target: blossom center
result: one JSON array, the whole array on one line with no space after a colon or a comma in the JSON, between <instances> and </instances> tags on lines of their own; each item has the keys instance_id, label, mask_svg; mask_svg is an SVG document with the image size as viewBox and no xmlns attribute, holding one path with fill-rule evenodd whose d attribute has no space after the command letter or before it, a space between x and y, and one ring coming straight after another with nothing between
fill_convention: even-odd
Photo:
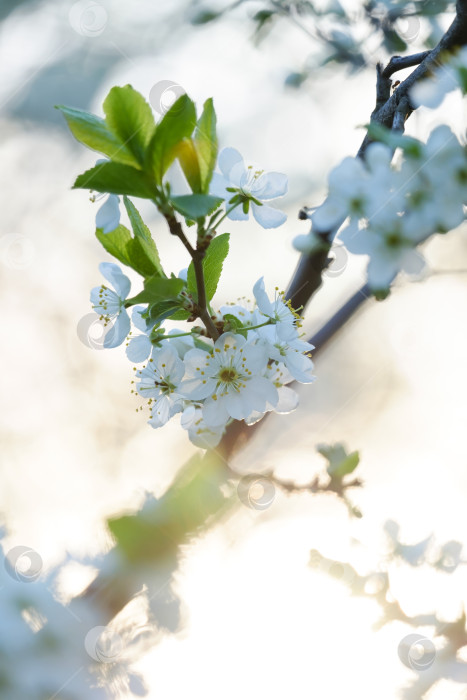
<instances>
[{"instance_id":1,"label":"blossom center","mask_svg":"<svg viewBox=\"0 0 467 700\"><path fill-rule=\"evenodd\" d=\"M162 394L168 394L173 393L176 387L173 383L171 383L168 377L164 378L161 377L158 381L157 378L154 382L155 386L159 389Z\"/></svg>"},{"instance_id":2,"label":"blossom center","mask_svg":"<svg viewBox=\"0 0 467 700\"><path fill-rule=\"evenodd\" d=\"M226 368L222 368L218 376L221 381L225 383L233 383L239 376L235 369L230 367Z\"/></svg>"},{"instance_id":3,"label":"blossom center","mask_svg":"<svg viewBox=\"0 0 467 700\"><path fill-rule=\"evenodd\" d=\"M350 212L355 215L363 215L364 213L364 201L362 197L355 197L350 200L349 205Z\"/></svg>"},{"instance_id":4,"label":"blossom center","mask_svg":"<svg viewBox=\"0 0 467 700\"><path fill-rule=\"evenodd\" d=\"M252 165L247 166L246 181L244 184L242 182L241 189L242 193L247 195L251 194L251 190L254 184L259 177L263 174L264 170L254 170Z\"/></svg>"},{"instance_id":5,"label":"blossom center","mask_svg":"<svg viewBox=\"0 0 467 700\"><path fill-rule=\"evenodd\" d=\"M397 232L393 232L386 235L386 245L391 248L396 248L400 246L403 242L402 236Z\"/></svg>"}]
</instances>

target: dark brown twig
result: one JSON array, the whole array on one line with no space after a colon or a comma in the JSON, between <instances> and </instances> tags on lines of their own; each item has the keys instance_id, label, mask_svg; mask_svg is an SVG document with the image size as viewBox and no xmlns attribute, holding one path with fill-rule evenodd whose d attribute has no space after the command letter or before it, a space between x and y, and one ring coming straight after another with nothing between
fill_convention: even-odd
<instances>
[{"instance_id":1,"label":"dark brown twig","mask_svg":"<svg viewBox=\"0 0 467 700\"><path fill-rule=\"evenodd\" d=\"M394 73L407 68L416 66L423 62L431 53L431 50L408 56L393 56L382 72L383 78L390 78Z\"/></svg>"},{"instance_id":2,"label":"dark brown twig","mask_svg":"<svg viewBox=\"0 0 467 700\"><path fill-rule=\"evenodd\" d=\"M199 246L195 249L189 242L184 233L181 225L173 213L162 211L163 215L167 222L171 234L179 238L192 258L195 273L197 289L197 312L199 317L204 324L210 337L215 340L219 337L219 333L208 311L203 266L203 260L207 246Z\"/></svg>"},{"instance_id":3,"label":"dark brown twig","mask_svg":"<svg viewBox=\"0 0 467 700\"><path fill-rule=\"evenodd\" d=\"M458 48L467 44L467 0L458 0L456 7L456 17L436 47L430 51L418 66L397 88L381 107L373 112L371 120L391 129L397 108L403 98L409 98L409 92L416 82L428 76L434 68L444 62L444 55L449 56ZM367 133L358 152L358 156L363 158L368 147L372 140ZM385 71L381 71L381 78L386 78Z\"/></svg>"}]
</instances>

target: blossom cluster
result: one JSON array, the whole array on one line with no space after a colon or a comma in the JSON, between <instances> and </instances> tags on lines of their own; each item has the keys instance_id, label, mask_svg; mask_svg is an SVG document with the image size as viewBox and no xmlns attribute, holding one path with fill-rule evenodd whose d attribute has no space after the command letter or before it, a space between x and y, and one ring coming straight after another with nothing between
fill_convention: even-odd
<instances>
[{"instance_id":1,"label":"blossom cluster","mask_svg":"<svg viewBox=\"0 0 467 700\"><path fill-rule=\"evenodd\" d=\"M109 700L108 689L114 687L127 692L126 697L141 697L142 677L133 667L134 662L141 656L149 641L149 631L144 643L136 638L135 630L113 622L111 626L102 627L102 613L86 595L74 600L71 607L62 603L57 594L60 569L45 574L35 569L31 554L38 556L32 549L17 547L4 553L0 541L0 585L2 593L0 597L0 684L2 700L41 700L60 697L69 700ZM28 550L18 555L17 550Z\"/></svg>"},{"instance_id":2,"label":"blossom cluster","mask_svg":"<svg viewBox=\"0 0 467 700\"><path fill-rule=\"evenodd\" d=\"M464 47L460 50L448 58L450 59L438 64L431 75L426 79L415 83L410 92L410 97L415 106L424 106L432 109L437 108L441 104L448 93L460 89L464 95L467 93L467 47Z\"/></svg>"},{"instance_id":3,"label":"blossom cluster","mask_svg":"<svg viewBox=\"0 0 467 700\"><path fill-rule=\"evenodd\" d=\"M310 250L316 244L313 232L333 232L340 229L339 237L351 254L370 256L367 272L369 286L376 293L386 293L401 269L410 275L418 275L424 270L424 259L416 247L434 233L444 233L460 225L464 219L464 206L467 202L467 151L448 126L442 125L433 130L426 144L402 137L400 143L405 148L402 159L396 164L392 163L392 149L381 143L374 143L369 146L364 160L351 158L344 159L329 175L329 194L324 203L311 214L312 235L296 237L295 244L299 250Z\"/></svg>"},{"instance_id":4,"label":"blossom cluster","mask_svg":"<svg viewBox=\"0 0 467 700\"><path fill-rule=\"evenodd\" d=\"M298 394L287 385L293 381L308 383L313 381L313 363L309 356L313 346L301 338L300 322L297 314L284 299L283 294L276 293L274 300L269 300L262 277L253 287L255 302L251 309L239 304L223 306L214 318L220 329L234 324L233 329L222 333L216 341L196 333L173 330L166 334L160 329L153 335L154 323L146 319L147 307L135 306L132 312L133 330L130 334L130 319L124 303L130 288L130 281L114 263L101 263L100 270L115 290L104 287L92 289L91 296L95 310L110 325L103 346L116 347L128 334L127 355L133 363L147 362L141 369L136 369L135 392L146 400L150 410L149 424L154 428L161 427L177 413L181 413L181 424L194 444L204 448L213 447L218 444L228 423L235 419L251 424L262 418L268 410L286 414L298 406Z\"/></svg>"}]
</instances>

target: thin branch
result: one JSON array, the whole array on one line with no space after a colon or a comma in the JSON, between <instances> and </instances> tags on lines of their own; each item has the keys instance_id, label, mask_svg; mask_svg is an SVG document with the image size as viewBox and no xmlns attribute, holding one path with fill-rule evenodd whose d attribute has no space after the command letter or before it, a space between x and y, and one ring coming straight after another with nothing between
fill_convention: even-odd
<instances>
[{"instance_id":1,"label":"thin branch","mask_svg":"<svg viewBox=\"0 0 467 700\"><path fill-rule=\"evenodd\" d=\"M439 64L439 58L444 52L453 51L456 47L467 44L467 0L459 0L456 7L457 13L453 22L435 49L406 57L394 56L384 70L382 64L377 63L376 104L371 116L371 121L380 123L392 129L394 120L396 119L395 129L403 132L406 119L413 113L408 94L410 89L416 81L427 76L434 66ZM322 273L327 264L327 257L334 231L319 233L324 245L328 246L327 251L315 251L311 254L303 254L300 259L288 288L286 295L294 308L305 307L322 284ZM402 83L391 96L391 76L395 71L418 64L417 69ZM372 139L366 135L356 157L364 158L366 150Z\"/></svg>"},{"instance_id":2,"label":"thin branch","mask_svg":"<svg viewBox=\"0 0 467 700\"><path fill-rule=\"evenodd\" d=\"M186 237L183 231L182 227L180 223L172 213L162 212L164 217L166 220L171 234L178 237L181 241L189 253L192 259L196 252Z\"/></svg>"},{"instance_id":3,"label":"thin branch","mask_svg":"<svg viewBox=\"0 0 467 700\"><path fill-rule=\"evenodd\" d=\"M199 317L204 324L210 337L215 340L219 337L219 333L215 325L212 320L207 307L207 302L203 266L202 262L205 254L206 246L193 248L183 231L181 224L172 213L166 211L162 211L163 215L167 222L171 234L179 238L189 253L193 261L197 287L197 312Z\"/></svg>"},{"instance_id":4,"label":"thin branch","mask_svg":"<svg viewBox=\"0 0 467 700\"><path fill-rule=\"evenodd\" d=\"M444 62L444 54L450 54L458 48L467 44L467 0L458 0L456 7L456 17L436 47L432 49L416 69L403 81L381 107L373 112L371 120L392 129L393 120L398 106L404 98L409 98L409 92L417 81L427 77L433 69ZM364 158L365 152L372 140L367 133L358 152L359 157Z\"/></svg>"},{"instance_id":5,"label":"thin branch","mask_svg":"<svg viewBox=\"0 0 467 700\"><path fill-rule=\"evenodd\" d=\"M197 288L197 310L200 318L204 324L211 338L216 340L220 335L208 311L204 276L203 261L205 250L199 250L197 249L192 256Z\"/></svg>"},{"instance_id":6,"label":"thin branch","mask_svg":"<svg viewBox=\"0 0 467 700\"><path fill-rule=\"evenodd\" d=\"M383 93L387 95L388 77L381 68L378 69L377 108L374 118L380 123L392 127L394 116L403 97L408 97L408 91L417 80L426 76L438 62L438 58L442 53L467 44L467 0L458 0L456 18L436 48L431 51L418 67L383 104ZM95 582L81 595L95 600L96 604L102 606L102 619L110 619L138 592L139 588L133 579L126 581L120 579L116 587L114 577L106 578L102 573ZM321 283L321 276L327 262L326 245L330 246L330 239L333 232L324 232L319 234L322 238L324 246L320 256L308 255L302 257L289 287L289 297L298 300L303 297L304 307ZM368 288L363 286L327 323L311 340L318 351L326 344L353 314L367 296ZM216 452L221 459L224 454L226 459L249 439L255 431L256 426L248 427L241 421L234 421L226 432ZM172 234L178 236L193 259L197 258L197 251L193 248L184 234L181 226L173 214L162 212L166 219ZM310 485L306 487L292 486L287 482L281 482L281 487L287 490L310 490ZM366 137L357 157L363 157L369 141ZM202 271L202 259L198 258Z\"/></svg>"},{"instance_id":7,"label":"thin branch","mask_svg":"<svg viewBox=\"0 0 467 700\"><path fill-rule=\"evenodd\" d=\"M316 348L313 352L313 359L318 352L322 351L327 343L332 339L342 330L344 326L354 315L364 302L371 298L370 287L366 284L361 287L314 335L308 340Z\"/></svg>"},{"instance_id":8,"label":"thin branch","mask_svg":"<svg viewBox=\"0 0 467 700\"><path fill-rule=\"evenodd\" d=\"M404 133L405 127L405 121L410 115L412 111L409 100L405 95L397 107L394 117L392 126L392 130L396 132Z\"/></svg>"},{"instance_id":9,"label":"thin branch","mask_svg":"<svg viewBox=\"0 0 467 700\"><path fill-rule=\"evenodd\" d=\"M430 50L409 56L393 56L382 72L383 78L390 78L395 73L406 68L417 66L421 63L431 54L431 50Z\"/></svg>"},{"instance_id":10,"label":"thin branch","mask_svg":"<svg viewBox=\"0 0 467 700\"><path fill-rule=\"evenodd\" d=\"M301 256L288 288L285 295L294 309L304 309L306 305L314 294L322 284L322 273L328 265L330 261L328 256L331 246L331 232L315 234L317 244L315 250L310 254L306 254Z\"/></svg>"}]
</instances>

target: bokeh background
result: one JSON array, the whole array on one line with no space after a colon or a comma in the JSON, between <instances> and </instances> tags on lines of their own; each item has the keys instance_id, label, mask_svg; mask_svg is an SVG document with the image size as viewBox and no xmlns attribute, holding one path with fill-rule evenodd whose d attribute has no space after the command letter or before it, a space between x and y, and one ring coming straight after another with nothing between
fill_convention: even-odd
<instances>
[{"instance_id":1,"label":"bokeh background","mask_svg":"<svg viewBox=\"0 0 467 700\"><path fill-rule=\"evenodd\" d=\"M139 508L147 493L162 494L193 449L176 418L161 431L151 430L130 391L132 369L122 347L108 352L88 347L76 327L90 311L89 289L101 282L97 264L109 258L93 235L97 206L84 191L70 191L75 176L94 163L95 157L73 140L54 105L63 104L101 113L101 103L111 86L130 83L147 97L162 80L186 91L198 104L213 95L218 116L220 146L236 146L248 160L289 175L289 192L281 204L290 217L280 230L264 231L253 222L231 225L231 253L216 300L219 305L250 293L254 282L264 274L268 289L285 287L299 258L290 241L308 228L297 216L300 206L320 204L330 168L357 149L374 103L374 68L370 65L351 72L336 64L315 71L298 90L287 79L306 62L314 40L294 22L280 21L260 44L253 40L249 17L260 3L244 3L215 23L193 25L194 8L185 1L128 3L118 0L87 4L50 0L0 4L0 298L2 325L2 433L0 509L7 531L6 546L27 545L39 551L47 569L67 559L96 556L112 546L104 519ZM205 698L266 697L392 699L415 675L398 660L398 643L412 629L397 621L375 632L378 609L373 601L352 597L345 584L307 566L311 548L328 557L352 562L359 571L392 569L397 597L407 614L436 611L447 620L455 620L466 602L467 574L462 565L452 574L388 563L388 542L382 527L389 518L399 522L402 540L415 543L433 534L433 548L448 540L466 541L467 478L465 436L467 381L467 232L463 227L426 245L429 272L415 284L402 279L384 303L369 301L316 359L316 383L300 388L301 407L291 416L271 417L235 461L239 472L274 471L283 478L306 482L325 465L315 445L342 441L362 456L359 472L366 485L352 495L365 517L351 520L344 505L331 496L277 494L268 510L258 511L240 505L234 515L186 550L174 587L184 603L184 624L180 633L166 637L141 663L154 697L179 698L191 691ZM364 265L341 250L307 312L305 328L311 334L364 282ZM459 135L466 127L463 101L452 95L439 112L419 111L410 120L409 132L422 139L434 125L447 120ZM137 203L157 242L166 269L176 272L187 265L186 253L169 235L162 220L146 201ZM431 700L467 697L461 685L442 680L429 692ZM87 583L77 570L67 578L72 591Z\"/></svg>"}]
</instances>

